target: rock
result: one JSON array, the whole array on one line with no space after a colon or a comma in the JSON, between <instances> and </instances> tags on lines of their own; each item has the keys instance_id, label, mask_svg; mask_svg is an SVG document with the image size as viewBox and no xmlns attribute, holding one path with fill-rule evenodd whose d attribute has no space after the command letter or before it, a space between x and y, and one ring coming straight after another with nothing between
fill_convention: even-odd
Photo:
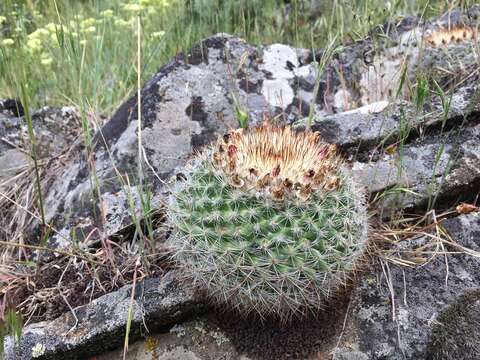
<instances>
[{"instance_id":1,"label":"rock","mask_svg":"<svg viewBox=\"0 0 480 360\"><path fill-rule=\"evenodd\" d=\"M432 330L431 337L428 347L426 360L433 360L447 359L458 360L474 359L478 355L480 347L480 290L477 289L466 293L460 297L458 301L450 305L440 313L436 320Z\"/></svg>"},{"instance_id":2,"label":"rock","mask_svg":"<svg viewBox=\"0 0 480 360\"><path fill-rule=\"evenodd\" d=\"M263 51L263 60L261 65L259 65L259 69L273 75L268 76L263 82L262 93L269 105L276 107L285 108L292 103L294 96L294 92L289 82L295 75L293 71L299 66L298 56L294 49L286 45L276 44L266 47Z\"/></svg>"},{"instance_id":3,"label":"rock","mask_svg":"<svg viewBox=\"0 0 480 360\"><path fill-rule=\"evenodd\" d=\"M191 354L202 360L213 359L265 360L276 359L324 359L331 350L332 342L334 346L336 330L342 326L342 316L334 311L329 314L325 314L316 319L306 319L289 324L282 324L275 322L268 322L262 323L257 319L240 319L237 314L217 313L210 311L207 317L203 317L171 327L168 332L154 336L155 344L153 353L158 356L175 354L179 352ZM134 359L141 354L146 353L145 349L151 348L148 354L152 357L152 341L149 337L136 343L128 358ZM114 352L105 354L104 359L115 358L121 352L120 349ZM355 360L363 360L361 357Z\"/></svg>"},{"instance_id":4,"label":"rock","mask_svg":"<svg viewBox=\"0 0 480 360\"><path fill-rule=\"evenodd\" d=\"M364 354L365 353L359 351L351 350L345 348L341 348L334 352L334 357L332 357L336 360L369 360L368 356Z\"/></svg>"},{"instance_id":5,"label":"rock","mask_svg":"<svg viewBox=\"0 0 480 360\"><path fill-rule=\"evenodd\" d=\"M30 140L28 135L27 124L23 116L24 112L23 108L20 103L13 100L0 100L0 189L2 186L2 182L10 179L15 175L24 170L28 169L30 158ZM37 150L37 155L39 159L52 158L59 155L63 151L70 145L77 136L79 120L79 116L74 109L69 107L59 108L54 108L46 107L32 113L32 121L34 129Z\"/></svg>"},{"instance_id":6,"label":"rock","mask_svg":"<svg viewBox=\"0 0 480 360\"><path fill-rule=\"evenodd\" d=\"M198 320L186 322L181 325L176 325L167 332L147 337L145 341L138 342L129 347L127 359L147 360L148 359L177 360L229 360L233 359L250 360L245 356L240 356L233 346L231 342L219 328L209 323L203 318L196 319ZM107 353L97 357L97 360L105 360L121 358L123 350L118 348L118 350Z\"/></svg>"},{"instance_id":7,"label":"rock","mask_svg":"<svg viewBox=\"0 0 480 360\"><path fill-rule=\"evenodd\" d=\"M79 116L75 109L68 107L59 108L45 107L36 111L31 114L37 149L37 154L39 158L51 158L57 156L75 141L78 135L78 131L80 120ZM29 154L30 144L26 120L23 116L23 107L18 103L13 100L0 100L0 157L5 152L12 149L20 149Z\"/></svg>"},{"instance_id":8,"label":"rock","mask_svg":"<svg viewBox=\"0 0 480 360\"><path fill-rule=\"evenodd\" d=\"M124 340L125 330L130 303L132 285L128 285L117 291L105 295L94 300L89 304L75 309L75 316L70 312L52 321L32 324L24 328L20 346L16 349L9 337L6 346L6 360L20 360L32 358L32 350L38 354L37 359L82 359L122 345ZM133 339L138 338L143 332L143 325L148 324L149 331L154 331L173 324L197 313L203 308L193 289L184 287L175 272L172 271L160 278L150 278L136 285L133 307L130 335Z\"/></svg>"},{"instance_id":9,"label":"rock","mask_svg":"<svg viewBox=\"0 0 480 360\"><path fill-rule=\"evenodd\" d=\"M0 157L0 189L4 181L8 184L9 180L17 174L23 170L28 168L28 156L23 152L19 150L15 149L6 149Z\"/></svg>"},{"instance_id":10,"label":"rock","mask_svg":"<svg viewBox=\"0 0 480 360\"><path fill-rule=\"evenodd\" d=\"M36 199L32 197L32 185L35 181L35 177L31 155L31 142L29 136L23 108L19 102L12 100L0 100L0 191L11 199L7 200L4 195L0 197L0 240L10 240L14 232L20 232L24 238L35 238L30 234L36 231L39 222L31 216L20 210L11 200L16 201L36 214ZM39 173L43 180L43 193L47 192L51 182L65 166L63 162L69 149L78 137L80 120L77 111L70 107L57 108L45 107L37 111L32 112L32 122L35 139ZM27 224L23 230L20 224Z\"/></svg>"},{"instance_id":11,"label":"rock","mask_svg":"<svg viewBox=\"0 0 480 360\"><path fill-rule=\"evenodd\" d=\"M21 103L18 101L14 99L0 99L0 113L2 117L20 117L24 115L24 109Z\"/></svg>"},{"instance_id":12,"label":"rock","mask_svg":"<svg viewBox=\"0 0 480 360\"><path fill-rule=\"evenodd\" d=\"M479 288L480 276L478 271L479 261L476 257L464 253L448 256L439 255L419 267L400 266L382 261L370 275L365 276L353 294L349 325L359 349L371 359L421 359L425 358L432 331L434 327L433 340L439 335L439 323L448 311L448 305L462 300L461 295ZM472 213L443 221L443 226L455 242L464 247L476 251L480 251L480 213ZM431 243L429 236L404 245L399 250L403 257L423 255L412 253L410 249ZM468 352L467 342L458 342L458 346ZM459 252L459 248L447 246L446 250ZM436 245L432 244L428 249L435 251ZM458 325L461 319L453 320ZM445 347L438 350L444 352ZM452 344L457 340L452 339Z\"/></svg>"},{"instance_id":13,"label":"rock","mask_svg":"<svg viewBox=\"0 0 480 360\"><path fill-rule=\"evenodd\" d=\"M430 111L424 114L417 112L410 103L396 102L390 103L386 100L372 103L346 112L324 116L314 115L312 129L320 132L327 141L337 144L348 153L353 154L370 150L380 143L387 145L397 142L406 132L408 136L403 142L408 142L419 137L429 129L435 129L442 126L446 130L476 123L480 112L480 107L479 103L480 95L476 84L471 83L457 89L451 99L450 107L447 115L439 99L432 100ZM300 121L295 124L300 127L305 126L305 121Z\"/></svg>"},{"instance_id":14,"label":"rock","mask_svg":"<svg viewBox=\"0 0 480 360\"><path fill-rule=\"evenodd\" d=\"M402 208L412 210L448 207L452 203L462 201L474 201L480 187L480 150L477 144L480 137L480 124L463 129L460 133L455 129L439 136L432 136L424 140L415 141L402 147L391 148L392 150L381 155L377 161L369 162L356 162L353 166L353 172L360 182L367 187L372 194L384 191L380 206L385 210Z\"/></svg>"}]
</instances>

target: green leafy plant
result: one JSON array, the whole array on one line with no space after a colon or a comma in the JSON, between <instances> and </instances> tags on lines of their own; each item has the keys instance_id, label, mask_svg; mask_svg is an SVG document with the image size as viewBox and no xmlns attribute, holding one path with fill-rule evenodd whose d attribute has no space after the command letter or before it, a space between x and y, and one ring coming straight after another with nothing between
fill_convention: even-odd
<instances>
[{"instance_id":1,"label":"green leafy plant","mask_svg":"<svg viewBox=\"0 0 480 360\"><path fill-rule=\"evenodd\" d=\"M226 304L244 314L255 313L263 318L271 316L285 320L321 310L354 273L366 249L368 225L363 193L348 173L334 146L321 142L318 133L308 131L296 133L290 127L278 128L265 123L261 126L231 131L191 161L182 179L174 183L170 200L169 217L174 227L169 240L175 250L174 259L187 270L193 281L206 289L210 298L217 304Z\"/></svg>"}]
</instances>

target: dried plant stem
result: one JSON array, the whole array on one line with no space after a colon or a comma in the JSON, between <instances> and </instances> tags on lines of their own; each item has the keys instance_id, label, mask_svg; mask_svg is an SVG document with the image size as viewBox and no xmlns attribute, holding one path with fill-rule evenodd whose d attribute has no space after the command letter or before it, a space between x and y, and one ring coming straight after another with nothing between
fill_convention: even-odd
<instances>
[{"instance_id":1,"label":"dried plant stem","mask_svg":"<svg viewBox=\"0 0 480 360\"><path fill-rule=\"evenodd\" d=\"M38 160L37 159L37 154L35 134L34 133L32 120L29 108L28 96L27 94L26 85L22 80L20 86L21 87L22 101L25 113L25 119L27 123L28 133L31 145L31 150L30 155L34 163L35 179L37 190L37 194L39 206L42 225L46 225L44 207L42 193L40 177Z\"/></svg>"},{"instance_id":2,"label":"dried plant stem","mask_svg":"<svg viewBox=\"0 0 480 360\"><path fill-rule=\"evenodd\" d=\"M24 244L14 243L6 241L0 241L0 245L15 247L41 251L47 251L70 257L77 257L90 263L100 266L106 266L106 265L78 254L73 253L65 250L55 249L50 248L43 246Z\"/></svg>"}]
</instances>

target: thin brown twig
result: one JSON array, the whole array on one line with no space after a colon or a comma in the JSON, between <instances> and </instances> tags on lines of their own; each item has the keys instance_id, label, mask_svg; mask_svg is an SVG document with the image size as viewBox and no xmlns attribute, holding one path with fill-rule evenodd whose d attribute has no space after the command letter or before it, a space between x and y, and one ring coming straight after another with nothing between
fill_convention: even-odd
<instances>
[{"instance_id":1,"label":"thin brown twig","mask_svg":"<svg viewBox=\"0 0 480 360\"><path fill-rule=\"evenodd\" d=\"M64 294L61 288L61 283L65 274L67 271L71 263L71 259L69 259L69 260L59 279L57 283L57 289L60 294L60 295L68 307L73 316L75 320L75 322L73 326L67 331L67 335L68 334L76 328L79 322L78 318L73 308L70 304L67 298Z\"/></svg>"}]
</instances>

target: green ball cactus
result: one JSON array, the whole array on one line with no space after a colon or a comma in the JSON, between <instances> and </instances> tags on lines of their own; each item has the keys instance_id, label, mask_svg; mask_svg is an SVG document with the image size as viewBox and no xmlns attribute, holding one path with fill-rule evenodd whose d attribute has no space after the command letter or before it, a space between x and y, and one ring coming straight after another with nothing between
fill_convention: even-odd
<instances>
[{"instance_id":1,"label":"green ball cactus","mask_svg":"<svg viewBox=\"0 0 480 360\"><path fill-rule=\"evenodd\" d=\"M231 131L188 163L184 178L173 185L170 199L169 216L173 225L173 231L169 240L174 249L174 259L187 269L194 281L204 287L215 302L237 309L242 313L255 313L263 317L273 315L283 320L322 309L328 300L342 287L358 265L366 246L368 224L363 192L347 174L334 146L323 143L316 132L295 132L289 127L273 127L266 123L259 127Z\"/></svg>"}]
</instances>

